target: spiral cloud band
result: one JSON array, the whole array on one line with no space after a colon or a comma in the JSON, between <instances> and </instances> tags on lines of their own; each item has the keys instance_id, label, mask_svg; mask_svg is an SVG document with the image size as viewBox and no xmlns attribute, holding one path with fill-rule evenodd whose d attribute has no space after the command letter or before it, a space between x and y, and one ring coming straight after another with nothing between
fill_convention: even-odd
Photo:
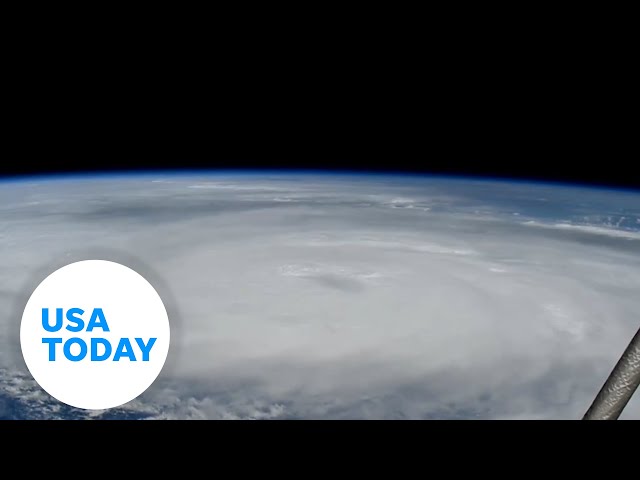
<instances>
[{"instance_id":1,"label":"spiral cloud band","mask_svg":"<svg viewBox=\"0 0 640 480\"><path fill-rule=\"evenodd\" d=\"M423 177L278 174L149 175L24 180L0 185L0 418L269 418L581 418L640 324L640 193L569 186ZM118 252L151 269L164 286L174 334L165 370L142 396L118 409L89 413L62 406L37 387L16 356L15 305L36 272L53 262L101 252ZM640 398L630 401L621 418L640 418Z\"/></svg>"}]
</instances>

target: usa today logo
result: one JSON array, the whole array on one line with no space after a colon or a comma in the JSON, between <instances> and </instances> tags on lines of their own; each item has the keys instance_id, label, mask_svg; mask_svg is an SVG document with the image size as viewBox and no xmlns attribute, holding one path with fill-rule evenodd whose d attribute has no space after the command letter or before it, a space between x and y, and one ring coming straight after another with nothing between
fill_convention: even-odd
<instances>
[{"instance_id":1,"label":"usa today logo","mask_svg":"<svg viewBox=\"0 0 640 480\"><path fill-rule=\"evenodd\" d=\"M162 300L151 284L134 270L114 262L101 260L89 260L70 264L55 271L39 284L27 302L22 318L20 333L21 348L27 367L36 381L45 391L58 400L71 406L84 409L106 409L116 407L135 399L151 385L160 373L167 357L170 339L170 330L168 316Z\"/></svg>"}]
</instances>

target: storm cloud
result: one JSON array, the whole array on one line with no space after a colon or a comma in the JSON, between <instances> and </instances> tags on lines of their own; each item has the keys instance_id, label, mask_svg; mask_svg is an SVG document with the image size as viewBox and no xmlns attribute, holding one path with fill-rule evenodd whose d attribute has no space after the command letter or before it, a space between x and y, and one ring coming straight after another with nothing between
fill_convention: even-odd
<instances>
[{"instance_id":1,"label":"storm cloud","mask_svg":"<svg viewBox=\"0 0 640 480\"><path fill-rule=\"evenodd\" d=\"M0 183L0 417L182 418L581 418L640 323L640 193L559 186L426 178L287 175L169 176L163 175ZM156 285L171 315L172 347L163 373L146 393L123 407L105 412L76 411L57 402L36 386L21 362L17 335L23 301L53 266L97 256L131 265ZM637 395L626 408L622 418L640 418L640 400Z\"/></svg>"}]
</instances>

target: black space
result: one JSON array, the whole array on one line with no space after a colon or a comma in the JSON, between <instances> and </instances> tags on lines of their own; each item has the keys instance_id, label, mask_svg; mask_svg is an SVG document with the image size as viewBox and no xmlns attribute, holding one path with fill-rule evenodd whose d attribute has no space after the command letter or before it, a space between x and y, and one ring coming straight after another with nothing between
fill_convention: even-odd
<instances>
[{"instance_id":1,"label":"black space","mask_svg":"<svg viewBox=\"0 0 640 480\"><path fill-rule=\"evenodd\" d=\"M7 102L2 174L13 175L112 170L251 168L334 169L377 171L404 171L512 177L639 187L637 130L633 124L633 67L622 51L601 48L599 43L542 44L535 38L524 44L513 44L499 37L493 47L467 42L459 46L387 50L374 43L370 49L293 51L276 59L275 52L258 50L222 64L218 57L176 56L174 64L161 53L106 59L95 54L67 58L40 45L36 55L11 71Z\"/></svg>"}]
</instances>

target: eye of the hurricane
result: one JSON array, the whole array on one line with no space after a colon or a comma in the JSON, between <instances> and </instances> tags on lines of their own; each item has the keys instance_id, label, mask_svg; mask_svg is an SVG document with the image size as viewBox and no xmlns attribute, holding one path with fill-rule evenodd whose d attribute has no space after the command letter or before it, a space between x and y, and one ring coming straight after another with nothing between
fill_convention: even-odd
<instances>
[{"instance_id":1,"label":"eye of the hurricane","mask_svg":"<svg viewBox=\"0 0 640 480\"><path fill-rule=\"evenodd\" d=\"M337 418L424 419L447 418L536 419L583 418L640 326L640 192L518 182L391 175L328 175L254 172L250 174L158 174L56 178L0 183L0 308L5 312L18 312L48 266L92 257L130 264L158 285L172 319L172 346L163 372L144 394L117 409L89 412L62 405L38 387L23 365L17 330L6 313L0 325L0 418L223 418L234 419ZM628 398L619 418L640 418L639 395ZM610 415L596 405L589 417Z\"/></svg>"}]
</instances>

